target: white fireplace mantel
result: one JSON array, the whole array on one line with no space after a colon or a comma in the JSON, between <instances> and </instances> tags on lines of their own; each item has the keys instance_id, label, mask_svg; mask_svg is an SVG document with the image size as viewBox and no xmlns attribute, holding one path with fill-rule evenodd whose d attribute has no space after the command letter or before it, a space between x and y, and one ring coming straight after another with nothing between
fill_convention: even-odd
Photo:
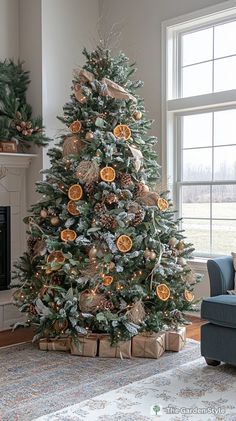
<instances>
[{"instance_id":1,"label":"white fireplace mantel","mask_svg":"<svg viewBox=\"0 0 236 421\"><path fill-rule=\"evenodd\" d=\"M31 160L37 156L36 154L10 153L0 153L0 166L4 166L6 168L28 168L30 164Z\"/></svg>"}]
</instances>

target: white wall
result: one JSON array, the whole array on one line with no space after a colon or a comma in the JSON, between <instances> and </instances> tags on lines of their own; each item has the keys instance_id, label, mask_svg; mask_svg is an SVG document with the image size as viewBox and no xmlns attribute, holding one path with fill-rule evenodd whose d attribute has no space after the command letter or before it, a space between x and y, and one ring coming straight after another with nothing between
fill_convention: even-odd
<instances>
[{"instance_id":1,"label":"white wall","mask_svg":"<svg viewBox=\"0 0 236 421\"><path fill-rule=\"evenodd\" d=\"M44 123L50 136L58 135L64 127L56 118L57 115L62 115L62 107L69 98L72 79L72 73L73 69L83 65L84 60L82 54L82 50L85 45L89 49L96 47L97 38L98 10L98 1L90 0L42 0L42 47L43 97L43 113ZM48 166L48 158L45 152L44 157L44 168Z\"/></svg>"},{"instance_id":2,"label":"white wall","mask_svg":"<svg viewBox=\"0 0 236 421\"><path fill-rule=\"evenodd\" d=\"M0 60L7 58L12 58L17 59L19 51L19 39L18 35L19 29L19 21L18 17L19 9L19 0L0 0Z\"/></svg>"},{"instance_id":3,"label":"white wall","mask_svg":"<svg viewBox=\"0 0 236 421\"><path fill-rule=\"evenodd\" d=\"M162 21L206 7L217 4L222 2L222 0L118 0L99 0L104 32L109 32L113 24L117 24L121 28L120 45L117 47L121 49L130 57L131 62L136 61L138 69L136 76L144 81L144 87L140 92L145 100L146 107L150 112L150 118L155 119L155 123L152 128L152 133L161 139L161 25ZM159 142L158 152L159 156L158 160L161 164L161 146Z\"/></svg>"}]
</instances>

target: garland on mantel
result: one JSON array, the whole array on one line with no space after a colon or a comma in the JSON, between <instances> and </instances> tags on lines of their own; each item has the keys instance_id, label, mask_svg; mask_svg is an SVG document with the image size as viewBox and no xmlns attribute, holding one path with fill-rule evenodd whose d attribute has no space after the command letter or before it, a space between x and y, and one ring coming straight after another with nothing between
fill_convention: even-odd
<instances>
[{"instance_id":1,"label":"garland on mantel","mask_svg":"<svg viewBox=\"0 0 236 421\"><path fill-rule=\"evenodd\" d=\"M46 146L49 141L44 132L41 117L32 117L32 107L26 102L26 94L28 86L30 82L29 76L29 72L23 69L23 63L21 62L14 63L14 61L5 59L7 60L0 61L0 142L8 142L14 140L16 141L19 152L25 152L33 144L40 146Z\"/></svg>"}]
</instances>

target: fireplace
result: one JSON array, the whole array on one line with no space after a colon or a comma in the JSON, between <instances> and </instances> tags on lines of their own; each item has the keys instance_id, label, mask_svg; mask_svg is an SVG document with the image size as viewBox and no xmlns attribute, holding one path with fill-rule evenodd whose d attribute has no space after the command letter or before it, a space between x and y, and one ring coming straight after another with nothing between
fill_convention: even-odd
<instances>
[{"instance_id":1,"label":"fireplace","mask_svg":"<svg viewBox=\"0 0 236 421\"><path fill-rule=\"evenodd\" d=\"M0 290L4 290L7 289L10 283L11 265L11 249L10 242L11 244L10 237L10 206L0 206Z\"/></svg>"}]
</instances>

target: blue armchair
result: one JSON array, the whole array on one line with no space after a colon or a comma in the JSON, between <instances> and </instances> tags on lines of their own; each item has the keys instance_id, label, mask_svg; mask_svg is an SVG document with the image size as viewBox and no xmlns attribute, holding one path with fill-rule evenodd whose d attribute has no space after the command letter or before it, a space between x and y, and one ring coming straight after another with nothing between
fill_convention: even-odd
<instances>
[{"instance_id":1,"label":"blue armchair","mask_svg":"<svg viewBox=\"0 0 236 421\"><path fill-rule=\"evenodd\" d=\"M236 295L231 295L226 292L229 290L233 290L235 273L232 258L228 256L208 260L207 267L210 280L210 287L211 297L204 299L201 306L201 318L209 322L201 326L201 353L205 358L208 365L218 365L222 362L220 361L236 365Z\"/></svg>"}]
</instances>

